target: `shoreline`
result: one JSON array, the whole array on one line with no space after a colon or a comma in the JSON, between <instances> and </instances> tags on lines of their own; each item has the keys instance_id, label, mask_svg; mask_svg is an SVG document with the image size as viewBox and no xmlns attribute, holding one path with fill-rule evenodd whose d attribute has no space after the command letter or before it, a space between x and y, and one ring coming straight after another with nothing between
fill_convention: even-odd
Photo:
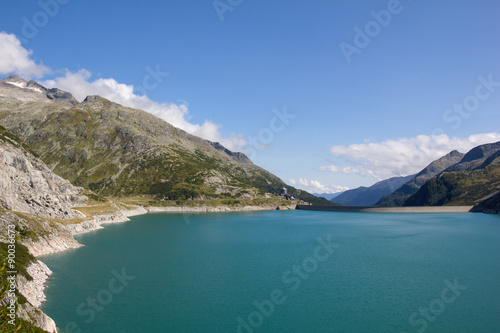
<instances>
[{"instance_id":1,"label":"shoreline","mask_svg":"<svg viewBox=\"0 0 500 333\"><path fill-rule=\"evenodd\" d=\"M128 210L120 210L110 214L94 215L91 220L87 220L79 223L66 225L61 225L65 230L71 234L71 238L81 246L83 246L74 239L73 236L87 233L96 230L103 229L105 224L121 223L130 221L130 217L148 214L149 213L191 213L230 212L245 212L260 211L283 210L317 210L321 211L387 213L424 213L447 212L468 212L473 206L453 206L431 207L363 207L296 205L277 205L232 207L226 206L202 206L194 207L188 206L164 207L152 206L148 207L136 206L132 209ZM38 305L34 308L40 311L46 328L53 329L57 327L52 319L40 310L41 305L46 299L45 291L47 282L52 272L43 262L39 257L52 254L60 253L70 249L75 249L74 245L60 248L57 250L49 244L45 244L40 247L48 246L49 250L47 252L41 251L35 257L38 262L33 263L29 266L34 269L41 267L45 267L46 271L35 279L32 284L24 286L23 290L37 295ZM52 240L57 242L64 243L68 241L64 239L60 238Z\"/></svg>"},{"instance_id":2,"label":"shoreline","mask_svg":"<svg viewBox=\"0 0 500 333\"><path fill-rule=\"evenodd\" d=\"M60 237L51 237L49 241L38 246L46 251L41 250L35 255L36 261L30 264L26 269L35 270L42 270L44 274L37 274L33 281L23 284L21 288L31 300L35 294L36 304L33 308L39 311L40 315L38 320L43 322L42 327L50 332L55 333L58 331L55 322L40 309L41 305L46 299L45 291L47 282L52 272L43 262L40 257L58 253L84 246L75 240L73 236L83 234L104 228L105 224L121 223L130 221L129 217L143 215L150 213L197 213L220 212L237 212L266 211L282 209L293 209L289 206L281 206L268 205L264 206L246 206L240 207L218 206L211 207L207 206L193 207L182 206L176 207L163 207L153 206L149 207L137 206L129 210L119 210L110 214L94 215L91 220L86 220L79 223L65 225L59 224L63 229L71 234L72 241L79 245L69 244L67 240ZM61 243L69 246L52 246L51 242ZM35 245L31 243L31 249Z\"/></svg>"},{"instance_id":3,"label":"shoreline","mask_svg":"<svg viewBox=\"0 0 500 333\"><path fill-rule=\"evenodd\" d=\"M261 206L244 206L240 207L220 206L164 206L166 207L155 206L143 207L149 213L160 213L164 212L181 213L197 213L220 212L236 212L259 211L265 211L278 210L278 208L283 206L269 205L263 205Z\"/></svg>"},{"instance_id":4,"label":"shoreline","mask_svg":"<svg viewBox=\"0 0 500 333\"><path fill-rule=\"evenodd\" d=\"M385 207L363 206L326 206L304 205L297 205L298 210L326 211L337 212L350 212L373 213L469 213L474 206L422 206L400 207Z\"/></svg>"}]
</instances>

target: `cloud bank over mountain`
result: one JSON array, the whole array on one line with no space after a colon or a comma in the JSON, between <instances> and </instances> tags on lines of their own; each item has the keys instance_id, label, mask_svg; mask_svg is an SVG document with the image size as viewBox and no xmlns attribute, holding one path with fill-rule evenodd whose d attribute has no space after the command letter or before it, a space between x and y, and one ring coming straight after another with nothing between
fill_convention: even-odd
<instances>
[{"instance_id":1,"label":"cloud bank over mountain","mask_svg":"<svg viewBox=\"0 0 500 333\"><path fill-rule=\"evenodd\" d=\"M5 74L14 73L29 79L34 78L40 78L46 74L50 73L50 69L42 64L38 64L33 60L31 58L32 51L24 48L18 38L12 34L8 34L4 32L0 32L0 74Z\"/></svg>"},{"instance_id":2,"label":"cloud bank over mountain","mask_svg":"<svg viewBox=\"0 0 500 333\"><path fill-rule=\"evenodd\" d=\"M324 184L319 181L315 180L311 180L300 178L299 177L298 181L294 179L289 179L289 183L294 186L298 185L297 186L306 190L313 193L324 193L331 194L345 191L350 189L347 187L328 184Z\"/></svg>"},{"instance_id":3,"label":"cloud bank over mountain","mask_svg":"<svg viewBox=\"0 0 500 333\"><path fill-rule=\"evenodd\" d=\"M89 70L81 69L75 72L67 69L51 69L33 58L33 52L25 48L15 35L0 31L0 75L17 74L27 79L38 78L39 82L49 88L55 87L72 93L80 102L88 95L99 95L112 101L126 106L146 111L189 133L214 142L219 142L232 151L243 151L247 143L242 134L233 133L228 136L223 136L220 124L207 120L202 123L192 123L187 102L178 103L153 101L147 95L147 85L140 87L120 82L113 78L95 78ZM311 169L353 176L361 176L379 180L416 173L434 160L454 150L465 152L478 145L499 141L500 133L479 133L465 137L450 137L446 135L422 135L406 138L391 139L380 142L371 142L359 144L337 145L330 147L331 156L329 165L315 165ZM347 189L347 187L329 184L328 180L314 177L321 180L305 180L298 175L291 179L292 183L314 192L325 193L333 193ZM159 73L165 77L169 73Z\"/></svg>"},{"instance_id":4,"label":"cloud bank over mountain","mask_svg":"<svg viewBox=\"0 0 500 333\"><path fill-rule=\"evenodd\" d=\"M462 138L450 137L445 134L437 136L433 135L421 135L410 138L401 138L394 140L387 140L382 142L332 146L330 151L338 162L348 164L348 166L340 166L336 164L321 166L320 170L337 173L356 174L372 177L379 180L397 176L405 176L418 172L430 163L453 150L457 150L461 152L466 152L476 146L500 140L500 133L481 133Z\"/></svg>"},{"instance_id":5,"label":"cloud bank over mountain","mask_svg":"<svg viewBox=\"0 0 500 333\"><path fill-rule=\"evenodd\" d=\"M81 69L77 72L72 72L66 69L64 75L50 79L39 81L48 88L56 87L71 93L81 102L87 95L98 95L125 106L146 111L189 133L214 142L219 142L230 150L240 150L246 143L242 136L234 133L229 137L223 137L220 130L222 126L206 119L203 124L199 124L190 122L190 117L187 103L160 103L152 100L146 95L141 95L134 93L134 86L121 83L112 78L102 78L92 79L92 73L85 69ZM32 51L24 48L16 35L0 32L0 74L18 74L26 79L41 78L52 72L49 68L31 59Z\"/></svg>"}]
</instances>

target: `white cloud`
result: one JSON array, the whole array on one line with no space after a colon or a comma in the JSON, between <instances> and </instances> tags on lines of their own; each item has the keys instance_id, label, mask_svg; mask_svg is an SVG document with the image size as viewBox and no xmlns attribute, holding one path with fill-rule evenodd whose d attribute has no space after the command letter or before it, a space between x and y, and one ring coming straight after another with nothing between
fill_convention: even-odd
<instances>
[{"instance_id":1,"label":"white cloud","mask_svg":"<svg viewBox=\"0 0 500 333\"><path fill-rule=\"evenodd\" d=\"M223 137L220 131L222 126L206 120L201 124L189 122L190 117L187 103L176 104L172 103L159 103L151 100L145 95L134 94L134 86L118 82L112 78L91 80L91 73L83 68L75 73L67 70L65 74L50 80L39 82L49 88L55 87L72 93L78 101L82 101L87 95L98 95L125 106L146 111L189 133L211 141L219 142L230 150L237 150L246 145L246 141L239 135L233 134L229 137ZM33 77L40 78L51 71L48 67L36 63L30 58L32 51L24 48L18 38L13 34L8 34L0 31L0 74L17 74L28 80Z\"/></svg>"},{"instance_id":2,"label":"white cloud","mask_svg":"<svg viewBox=\"0 0 500 333\"><path fill-rule=\"evenodd\" d=\"M0 32L0 74L17 74L26 78L41 77L45 74L49 73L50 69L43 65L35 63L35 61L30 58L32 51L28 50L21 46L21 43L17 37L13 34L9 34L5 32Z\"/></svg>"},{"instance_id":3,"label":"white cloud","mask_svg":"<svg viewBox=\"0 0 500 333\"><path fill-rule=\"evenodd\" d=\"M335 164L327 166L320 167L320 170L328 171L337 173L354 174L359 174L365 176L372 177L379 180L395 176L401 176L416 173L433 161L447 154L453 150L457 150L464 153L478 145L500 141L500 133L481 133L464 138L450 137L444 134L437 136L420 135L412 138L402 138L395 140L388 140L378 143L369 143L334 146L330 149L334 156L339 157L350 165L346 167L339 167Z\"/></svg>"},{"instance_id":4,"label":"white cloud","mask_svg":"<svg viewBox=\"0 0 500 333\"><path fill-rule=\"evenodd\" d=\"M299 178L298 182L299 186L303 189L309 192L316 193L334 193L341 192L345 191L349 189L348 187L339 186L335 185L329 185L323 184L319 181L315 180L310 180ZM294 179L289 179L290 184L295 186L297 183Z\"/></svg>"},{"instance_id":5,"label":"white cloud","mask_svg":"<svg viewBox=\"0 0 500 333\"><path fill-rule=\"evenodd\" d=\"M211 141L219 142L229 149L234 150L239 148L247 143L240 135L233 134L228 138L222 137L220 130L221 126L207 120L202 125L189 122L189 113L187 103L178 104L172 103L159 103L151 100L145 95L140 95L134 94L134 86L121 83L112 78L91 80L91 73L83 68L75 73L68 71L64 75L51 80L44 81L43 84L50 88L54 87L71 92L77 100L82 100L89 95L99 95L112 101L128 107L144 110L152 114L189 133Z\"/></svg>"}]
</instances>

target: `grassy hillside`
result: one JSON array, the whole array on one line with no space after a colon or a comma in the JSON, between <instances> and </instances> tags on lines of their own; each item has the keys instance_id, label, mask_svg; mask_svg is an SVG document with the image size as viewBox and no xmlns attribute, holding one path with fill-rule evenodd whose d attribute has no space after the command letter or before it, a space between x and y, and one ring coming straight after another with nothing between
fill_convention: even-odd
<instances>
[{"instance_id":1,"label":"grassy hillside","mask_svg":"<svg viewBox=\"0 0 500 333\"><path fill-rule=\"evenodd\" d=\"M483 169L452 172L446 172L437 177L434 177L421 187L418 192L405 201L404 206L429 206L452 205L472 205L476 204L492 193L500 190L500 163L494 163Z\"/></svg>"},{"instance_id":2,"label":"grassy hillside","mask_svg":"<svg viewBox=\"0 0 500 333\"><path fill-rule=\"evenodd\" d=\"M286 184L277 177L255 165L242 154L234 155L227 151L217 149L209 142L191 135L144 111L127 108L97 96L92 96L77 105L60 103L56 104L43 101L26 102L0 97L0 123L17 136L57 174L77 185L90 189L102 196L126 197L140 195L154 196L158 200L205 200L225 198L246 199L256 198L267 193L278 193ZM288 193L299 199L319 204L330 204L327 200L288 186Z\"/></svg>"},{"instance_id":3,"label":"grassy hillside","mask_svg":"<svg viewBox=\"0 0 500 333\"><path fill-rule=\"evenodd\" d=\"M465 155L455 150L444 156L432 162L412 179L393 192L382 197L376 204L378 206L385 207L398 206L402 206L409 197L417 192L421 186L425 184L430 179L450 167L461 161L464 156Z\"/></svg>"}]
</instances>

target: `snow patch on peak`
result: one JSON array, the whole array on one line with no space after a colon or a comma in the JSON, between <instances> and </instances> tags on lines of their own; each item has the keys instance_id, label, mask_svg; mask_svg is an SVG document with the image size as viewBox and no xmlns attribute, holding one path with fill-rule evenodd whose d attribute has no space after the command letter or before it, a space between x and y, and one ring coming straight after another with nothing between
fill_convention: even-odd
<instances>
[{"instance_id":1,"label":"snow patch on peak","mask_svg":"<svg viewBox=\"0 0 500 333\"><path fill-rule=\"evenodd\" d=\"M27 87L25 88L29 89L42 93L44 92L39 88L37 87Z\"/></svg>"},{"instance_id":2,"label":"snow patch on peak","mask_svg":"<svg viewBox=\"0 0 500 333\"><path fill-rule=\"evenodd\" d=\"M6 82L5 83L16 86L20 88L26 88L26 82L21 82L23 81L19 82L8 81Z\"/></svg>"}]
</instances>

